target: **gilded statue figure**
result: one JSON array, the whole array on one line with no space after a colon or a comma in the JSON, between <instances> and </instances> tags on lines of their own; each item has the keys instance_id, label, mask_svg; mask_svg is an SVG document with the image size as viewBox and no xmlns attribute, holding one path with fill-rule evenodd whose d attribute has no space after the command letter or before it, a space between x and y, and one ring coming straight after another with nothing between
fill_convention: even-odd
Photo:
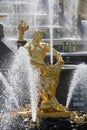
<instances>
[{"instance_id":1,"label":"gilded statue figure","mask_svg":"<svg viewBox=\"0 0 87 130\"><path fill-rule=\"evenodd\" d=\"M42 31L38 31L34 33L32 42L26 44L25 47L28 51L30 56L31 62L34 65L38 68L40 69L41 73L41 88L39 94L42 100L41 104L40 105L39 109L44 112L48 112L59 111L62 107L58 102L55 96L56 94L56 90L58 86L59 82L60 73L62 68L62 66L64 63L64 62L59 52L54 49L53 50L53 54L55 57L57 62L55 64L51 65L44 62L45 56L46 58L46 53L49 53L50 52L50 48L49 44L42 42L41 41L43 37L43 33Z\"/></svg>"},{"instance_id":2,"label":"gilded statue figure","mask_svg":"<svg viewBox=\"0 0 87 130\"><path fill-rule=\"evenodd\" d=\"M19 22L18 29L19 36L18 39L19 41L23 41L24 39L24 32L28 30L29 28L29 27L23 20Z\"/></svg>"}]
</instances>

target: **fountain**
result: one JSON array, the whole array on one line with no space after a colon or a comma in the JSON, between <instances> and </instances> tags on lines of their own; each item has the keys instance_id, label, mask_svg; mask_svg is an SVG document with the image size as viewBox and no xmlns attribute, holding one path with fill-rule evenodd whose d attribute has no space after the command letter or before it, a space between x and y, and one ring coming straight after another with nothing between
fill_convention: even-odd
<instances>
[{"instance_id":1,"label":"fountain","mask_svg":"<svg viewBox=\"0 0 87 130\"><path fill-rule=\"evenodd\" d=\"M87 124L87 115L81 112L78 113L77 111L71 111L67 108L61 104L60 104L56 98L56 91L59 84L59 81L60 75L64 62L60 53L54 49L53 48L53 21L51 21L51 20L53 16L50 16L50 24L51 30L50 28L51 36L51 46L49 46L49 44L42 42L43 35L42 31L38 31L34 32L33 36L33 40L29 43L26 43L26 40L24 40L24 33L29 27L24 21L20 21L18 28L19 34L19 38L17 42L18 43L18 47L19 49L14 57L14 61L11 65L9 70L8 71L7 77L3 76L1 72L0 74L0 78L4 86L8 88L5 88L10 91L10 94L7 94L7 96L11 100L6 100L5 104L10 103L10 101L12 101L12 105L13 106L8 109L10 111L5 111L3 117L3 109L1 112L1 121L3 126L4 124L3 123L5 119L4 117L5 115L9 117L9 121L13 122L10 126L12 130L13 129L19 129L23 130L36 129L43 129L41 130L48 129L50 130L55 129L78 129L83 125L85 124L85 128ZM49 55L51 51L51 60L48 62L46 59ZM52 10L51 11L52 6L52 3L50 3L50 15ZM7 124L8 123L8 118L6 117ZM17 124L13 127L14 122ZM6 130L6 127L7 126L5 126L4 130ZM8 114L9 112L10 116L8 116ZM24 46L25 47L20 47L20 46ZM55 58L55 62L53 61ZM71 37L70 40L72 40ZM23 101L26 100L25 102ZM15 119L12 118L14 117Z\"/></svg>"},{"instance_id":2,"label":"fountain","mask_svg":"<svg viewBox=\"0 0 87 130\"><path fill-rule=\"evenodd\" d=\"M19 52L17 55L18 59L21 58L22 56L22 60L20 59L20 64L18 64L18 68L20 68L20 73L22 70L22 74L24 75L23 68L27 71L25 71L27 74L27 77L24 79L27 80L29 85L30 85L29 89L31 105L30 104L26 104L23 108L23 105L19 110L14 112L10 112L11 115L15 115L19 120L19 116L20 117L24 119L20 119L26 121L31 124L28 127L28 129L32 128L33 129L37 128L38 129L42 129L41 126L45 125L45 121L49 127L50 130L52 126L53 127L53 129L55 125L57 129L58 127L59 129L59 125L60 121L62 125L63 122L65 122L64 126L68 122L67 127L63 127L64 129L68 127L71 129L78 127L82 124L86 123L87 119L87 115L73 111L71 111L69 110L58 102L55 96L56 94L56 90L58 86L59 82L60 73L62 69L64 62L59 52L54 49L53 50L53 54L56 59L56 63L52 64L48 63L45 62L46 54L50 52L50 48L49 44L42 42L41 42L43 35L44 34L40 31L38 31L34 33L33 39L30 43L26 43L24 46L24 48L19 47ZM17 81L18 78L16 78L13 72L13 77L10 78L10 82L12 79L13 83L13 86L15 83L14 90L15 93L15 90L20 92L21 90L20 85L21 85L22 88L22 84L17 84L16 82L20 82L21 78ZM16 71L14 66L15 64L15 62L17 66L17 61L15 61L14 65L13 64L12 70ZM53 125L50 126L50 121ZM39 81L41 82L37 83L38 79ZM45 129L47 129L47 126L45 126ZM15 74L19 76L20 76L18 71L19 74ZM39 70L39 73L36 71ZM10 74L9 77L11 74L10 72ZM19 53L19 57L18 55ZM38 78L39 75L39 79ZM13 79L14 77L14 81ZM31 118L32 116L32 120ZM28 121L27 119L28 117Z\"/></svg>"}]
</instances>

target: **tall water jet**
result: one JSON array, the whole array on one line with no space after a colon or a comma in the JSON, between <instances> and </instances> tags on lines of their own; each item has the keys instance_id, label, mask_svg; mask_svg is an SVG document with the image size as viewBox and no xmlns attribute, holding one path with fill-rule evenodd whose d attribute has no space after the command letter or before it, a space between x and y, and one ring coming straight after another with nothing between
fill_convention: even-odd
<instances>
[{"instance_id":1,"label":"tall water jet","mask_svg":"<svg viewBox=\"0 0 87 130\"><path fill-rule=\"evenodd\" d=\"M9 80L9 83L13 86L14 92L19 103L19 105L24 105L22 104L25 100L25 103L29 103L29 99L31 103L32 116L32 120L35 121L36 119L37 108L38 102L38 93L40 85L39 70L37 69L32 65L31 66L31 62L29 56L29 55L26 49L22 47L21 46L16 54L15 53L14 61L11 66L11 70L10 68L8 76Z\"/></svg>"},{"instance_id":2,"label":"tall water jet","mask_svg":"<svg viewBox=\"0 0 87 130\"><path fill-rule=\"evenodd\" d=\"M78 89L78 87L83 87L83 91L85 91L84 88L86 88L87 84L87 65L83 64L79 64L81 65L78 65L76 70L74 71L73 76L71 81L69 90L66 104L66 107L69 107L72 97L75 91L75 89Z\"/></svg>"},{"instance_id":3,"label":"tall water jet","mask_svg":"<svg viewBox=\"0 0 87 130\"><path fill-rule=\"evenodd\" d=\"M29 69L29 72L32 74L29 74L29 85L30 83L29 91L30 95L31 107L32 117L32 121L35 122L36 120L37 115L37 111L39 100L39 95L40 83L40 79L39 70L37 69L33 66L32 65ZM34 73L34 77L33 75Z\"/></svg>"},{"instance_id":4,"label":"tall water jet","mask_svg":"<svg viewBox=\"0 0 87 130\"><path fill-rule=\"evenodd\" d=\"M50 58L50 62L52 66L53 62L53 0L49 0L49 10L50 24L50 54L51 52Z\"/></svg>"}]
</instances>

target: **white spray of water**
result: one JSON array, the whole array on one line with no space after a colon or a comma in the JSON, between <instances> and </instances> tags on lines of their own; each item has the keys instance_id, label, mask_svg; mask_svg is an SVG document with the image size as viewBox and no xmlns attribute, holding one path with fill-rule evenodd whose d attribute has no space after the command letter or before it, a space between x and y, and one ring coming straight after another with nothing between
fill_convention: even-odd
<instances>
[{"instance_id":1,"label":"white spray of water","mask_svg":"<svg viewBox=\"0 0 87 130\"><path fill-rule=\"evenodd\" d=\"M52 66L53 62L53 0L49 0L49 9L50 23L50 50L51 54L50 61Z\"/></svg>"},{"instance_id":2,"label":"white spray of water","mask_svg":"<svg viewBox=\"0 0 87 130\"><path fill-rule=\"evenodd\" d=\"M17 98L17 100L23 102L22 99L23 98L25 97L23 96L28 96L29 94L30 98L32 111L32 119L35 123L36 119L38 102L38 93L40 85L40 71L34 66L30 63L30 58L28 53L26 49L22 47L20 47L20 49L18 51L15 55L14 61L9 72L9 79L10 83L13 87L14 88L14 92Z\"/></svg>"},{"instance_id":3,"label":"white spray of water","mask_svg":"<svg viewBox=\"0 0 87 130\"><path fill-rule=\"evenodd\" d=\"M30 96L31 103L32 113L32 119L34 123L36 120L37 113L38 99L39 97L38 96L40 85L40 76L38 72L40 71L38 70L33 66L32 65L29 69L30 75L29 73L29 78L30 88L29 86Z\"/></svg>"},{"instance_id":4,"label":"white spray of water","mask_svg":"<svg viewBox=\"0 0 87 130\"><path fill-rule=\"evenodd\" d=\"M67 99L66 106L68 108L70 104L73 94L75 90L79 85L80 84L82 84L83 88L85 86L87 86L87 65L83 64L82 64L78 65L78 66L74 73L71 81L69 90Z\"/></svg>"},{"instance_id":5,"label":"white spray of water","mask_svg":"<svg viewBox=\"0 0 87 130\"><path fill-rule=\"evenodd\" d=\"M27 60L26 54L26 50L24 48L20 48L16 53L14 57L14 59L11 65L10 66L10 70L8 72L8 77L7 75L9 82L9 83L12 87L13 85L14 92L19 103L19 105L23 105L21 104L22 102L24 97L22 96L26 95L26 97L28 92L29 94L29 92L27 88L27 77L28 73L27 75L28 71L28 64L27 62L29 61L26 61L30 59L28 58ZM27 94L25 91L27 90Z\"/></svg>"},{"instance_id":6,"label":"white spray of water","mask_svg":"<svg viewBox=\"0 0 87 130\"><path fill-rule=\"evenodd\" d=\"M5 87L5 88L4 92L6 96L5 101L5 106L6 110L11 110L12 108L12 104L14 103L18 109L18 106L19 108L18 102L14 94L12 86L9 85L6 79L0 71L0 79L2 82L2 83ZM4 109L4 108L3 107L3 109Z\"/></svg>"}]
</instances>

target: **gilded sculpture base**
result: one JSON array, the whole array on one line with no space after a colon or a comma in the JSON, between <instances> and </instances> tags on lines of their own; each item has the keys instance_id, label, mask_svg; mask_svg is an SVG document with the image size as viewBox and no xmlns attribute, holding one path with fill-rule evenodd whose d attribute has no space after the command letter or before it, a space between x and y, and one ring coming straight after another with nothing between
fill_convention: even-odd
<instances>
[{"instance_id":1,"label":"gilded sculpture base","mask_svg":"<svg viewBox=\"0 0 87 130\"><path fill-rule=\"evenodd\" d=\"M65 111L53 112L49 113L51 112L46 113L39 111L37 111L37 118L44 118L51 117L49 118L56 117L58 118L63 117L71 117L69 116L73 113L70 111ZM17 112L16 115L20 115L24 117L31 117L31 111L19 111L21 112Z\"/></svg>"},{"instance_id":2,"label":"gilded sculpture base","mask_svg":"<svg viewBox=\"0 0 87 130\"><path fill-rule=\"evenodd\" d=\"M63 105L63 109L57 112L43 112L39 110L37 110L37 119L53 118L68 118L72 121L78 124L82 124L87 123L87 115L85 114L80 115L82 114L80 113L76 113L78 112L66 110L66 107L65 109ZM25 118L29 117L32 118L31 108L29 111L25 109L20 111L15 113L16 112L11 112L10 114L12 115L25 117Z\"/></svg>"}]
</instances>

